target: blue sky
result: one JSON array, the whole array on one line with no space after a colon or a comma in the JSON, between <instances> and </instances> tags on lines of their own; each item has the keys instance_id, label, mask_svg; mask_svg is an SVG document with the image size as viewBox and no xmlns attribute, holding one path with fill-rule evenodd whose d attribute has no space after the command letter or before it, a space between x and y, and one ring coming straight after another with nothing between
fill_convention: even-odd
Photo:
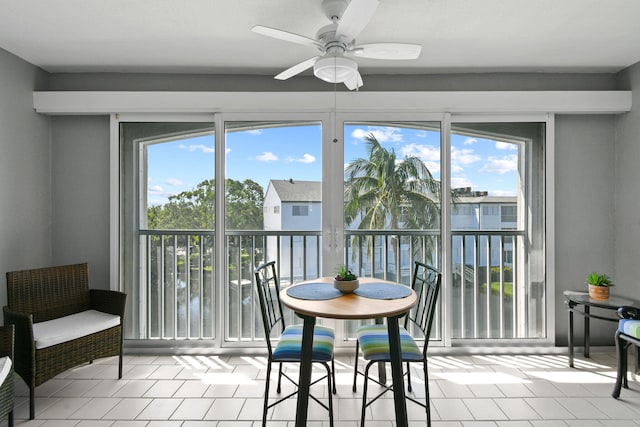
<instances>
[{"instance_id":1,"label":"blue sky","mask_svg":"<svg viewBox=\"0 0 640 427\"><path fill-rule=\"evenodd\" d=\"M231 132L227 132L226 159L226 177L238 180L251 179L259 183L266 189L269 179L322 180L321 125L307 125ZM150 204L164 203L169 195L192 189L201 181L212 178L214 173L214 135L207 135L193 138L148 145L148 200ZM515 195L517 182L517 148L516 144L454 134L452 138L451 164L452 187L470 187L474 190L486 190L491 195ZM386 149L394 149L399 159L411 154L422 159L435 177L440 180L440 133L430 130L382 126L377 127L353 124L345 127L345 163L359 157L366 158L364 137L371 132Z\"/></svg>"}]
</instances>

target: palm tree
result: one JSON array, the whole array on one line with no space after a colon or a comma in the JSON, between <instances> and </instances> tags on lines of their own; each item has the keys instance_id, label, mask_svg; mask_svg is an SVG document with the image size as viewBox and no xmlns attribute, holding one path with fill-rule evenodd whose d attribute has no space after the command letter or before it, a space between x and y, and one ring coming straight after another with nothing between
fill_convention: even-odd
<instances>
[{"instance_id":1,"label":"palm tree","mask_svg":"<svg viewBox=\"0 0 640 427\"><path fill-rule=\"evenodd\" d=\"M440 182L435 179L423 161L414 156L405 156L402 160L398 160L395 151L384 149L374 135L370 134L364 138L367 145L368 159L360 158L354 160L345 168L345 224L357 224L358 229L368 230L431 229L439 229L440 219ZM369 239L368 249L369 253L373 242ZM352 240L352 246L358 243Z\"/></svg>"}]
</instances>

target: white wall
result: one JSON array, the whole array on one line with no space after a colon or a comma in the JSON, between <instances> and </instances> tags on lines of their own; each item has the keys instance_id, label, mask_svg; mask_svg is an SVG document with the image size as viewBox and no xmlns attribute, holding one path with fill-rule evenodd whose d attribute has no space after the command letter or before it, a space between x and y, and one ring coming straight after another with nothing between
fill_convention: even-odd
<instances>
[{"instance_id":1,"label":"white wall","mask_svg":"<svg viewBox=\"0 0 640 427\"><path fill-rule=\"evenodd\" d=\"M281 226L282 222L281 217L281 211L275 214L274 209L276 206L281 207L281 202L273 186L270 181L265 192L265 197L262 205L266 208L266 212L263 211L263 223L264 230L282 230Z\"/></svg>"},{"instance_id":2,"label":"white wall","mask_svg":"<svg viewBox=\"0 0 640 427\"><path fill-rule=\"evenodd\" d=\"M50 118L35 113L33 109L32 94L34 88L45 89L46 73L0 48L0 278L0 305L6 305L6 289L5 272L49 265L51 249L50 204L51 199L49 142Z\"/></svg>"},{"instance_id":3,"label":"white wall","mask_svg":"<svg viewBox=\"0 0 640 427\"><path fill-rule=\"evenodd\" d=\"M613 210L615 181L614 164L614 116L558 116L556 122L556 149L555 153L556 171L555 203L556 255L555 297L556 333L556 344L567 345L568 313L562 294L563 290L586 290L585 277L590 271L598 271L614 276L614 217ZM612 344L615 325L594 320L591 330L594 344ZM576 322L577 340L582 338L582 319L578 316Z\"/></svg>"},{"instance_id":4,"label":"white wall","mask_svg":"<svg viewBox=\"0 0 640 427\"><path fill-rule=\"evenodd\" d=\"M613 206L615 222L615 244L613 250L614 269L613 274L616 285L614 292L634 297L640 301L640 62L621 73L620 84L623 89L633 88L633 106L631 111L618 117L615 122L615 158L612 171L615 177L615 197Z\"/></svg>"},{"instance_id":5,"label":"white wall","mask_svg":"<svg viewBox=\"0 0 640 427\"><path fill-rule=\"evenodd\" d=\"M91 116L89 117L58 117L53 121L52 130L52 192L54 196L52 200L52 259L54 264L70 264L82 262L89 262L91 287L109 289L109 160L109 117Z\"/></svg>"},{"instance_id":6,"label":"white wall","mask_svg":"<svg viewBox=\"0 0 640 427\"><path fill-rule=\"evenodd\" d=\"M9 270L85 258L91 263L92 279L97 279L96 285L104 287L101 277L109 270L108 250L108 154L109 125L106 117L45 117L33 113L31 90L207 90L327 90L313 78L298 78L286 83L274 82L269 76L213 76L98 74L67 74L49 75L10 54L0 50L0 186L0 275ZM596 269L611 271L618 285L613 292L638 293L640 238L639 202L637 184L640 180L640 170L634 162L640 158L640 115L636 109L622 117L558 116L556 124L556 307L549 308L556 314L556 334L559 345L566 341L566 309L560 296L563 289L581 288L585 272ZM508 74L401 76L367 76L367 90L615 90L617 75ZM640 71L637 65L620 76L628 81L626 89L633 88L635 105L640 102ZM595 342L612 342L605 326L600 334L594 326ZM0 297L5 302L5 287L1 286ZM49 155L51 138L53 155Z\"/></svg>"}]
</instances>

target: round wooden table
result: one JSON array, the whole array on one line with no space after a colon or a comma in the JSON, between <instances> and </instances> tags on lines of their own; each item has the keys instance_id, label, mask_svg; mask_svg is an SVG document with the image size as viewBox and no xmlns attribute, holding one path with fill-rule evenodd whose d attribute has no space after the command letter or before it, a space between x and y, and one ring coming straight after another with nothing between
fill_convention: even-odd
<instances>
[{"instance_id":1,"label":"round wooden table","mask_svg":"<svg viewBox=\"0 0 640 427\"><path fill-rule=\"evenodd\" d=\"M304 319L303 336L296 419L296 427L305 427L307 422L307 408L311 378L311 364L313 331L317 317L340 319L372 319L387 318L391 356L391 366L396 417L396 426L401 427L408 426L404 388L398 318L410 310L417 302L417 297L414 291L408 297L393 299L379 299L363 297L353 293L344 294L336 298L320 300L303 299L292 297L286 293L290 287L280 291L280 299L283 304L294 311ZM393 286L407 286L396 283L373 278L360 278L360 287L365 286L369 283L387 283ZM322 282L333 283L333 277L324 277L292 285L299 286L306 284Z\"/></svg>"}]
</instances>

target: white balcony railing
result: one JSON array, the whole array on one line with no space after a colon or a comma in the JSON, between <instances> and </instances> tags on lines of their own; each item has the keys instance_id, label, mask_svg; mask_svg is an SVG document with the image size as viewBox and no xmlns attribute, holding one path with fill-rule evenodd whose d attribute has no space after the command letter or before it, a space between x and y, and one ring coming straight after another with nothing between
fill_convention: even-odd
<instances>
[{"instance_id":1,"label":"white balcony railing","mask_svg":"<svg viewBox=\"0 0 640 427\"><path fill-rule=\"evenodd\" d=\"M218 322L223 322L224 340L236 342L260 341L264 339L257 301L253 293L253 269L264 261L276 259L281 287L320 276L322 261L322 237L319 231L227 231L225 237L227 283L218 292L215 288L214 233L206 231L147 230L140 233L141 253L140 308L137 321L145 332L143 339L213 339ZM525 282L522 264L522 231L481 231L452 232L452 278L443 280L443 286L450 286L451 338L524 338L537 333L527 326L527 313L536 294ZM383 278L410 284L413 261L418 260L440 267L440 236L437 231L405 230L364 231L345 231L345 263L360 276ZM345 336L351 338L355 323L345 322ZM440 335L442 319L438 318L434 327L436 340ZM224 313L220 313L216 298L224 298Z\"/></svg>"}]
</instances>

